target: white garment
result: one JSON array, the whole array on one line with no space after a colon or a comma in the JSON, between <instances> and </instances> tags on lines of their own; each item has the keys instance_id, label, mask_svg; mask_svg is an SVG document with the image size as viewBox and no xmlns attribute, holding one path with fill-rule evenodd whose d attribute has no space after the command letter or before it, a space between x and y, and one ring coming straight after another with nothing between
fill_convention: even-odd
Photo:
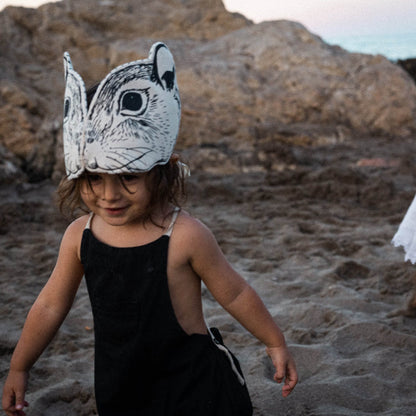
<instances>
[{"instance_id":1,"label":"white garment","mask_svg":"<svg viewBox=\"0 0 416 416\"><path fill-rule=\"evenodd\" d=\"M403 246L405 251L405 261L410 260L414 265L416 262L416 195L409 208L400 225L398 230L394 236L392 242L396 247Z\"/></svg>"}]
</instances>

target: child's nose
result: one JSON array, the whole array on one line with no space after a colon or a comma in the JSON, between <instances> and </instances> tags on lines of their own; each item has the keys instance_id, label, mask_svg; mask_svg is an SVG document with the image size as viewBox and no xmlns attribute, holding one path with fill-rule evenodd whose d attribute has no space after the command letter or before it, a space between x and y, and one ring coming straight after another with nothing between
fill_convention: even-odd
<instances>
[{"instance_id":1,"label":"child's nose","mask_svg":"<svg viewBox=\"0 0 416 416\"><path fill-rule=\"evenodd\" d=\"M102 194L102 198L107 201L110 201L118 199L120 195L120 184L117 178L113 178L109 177L111 178L106 178L106 180L104 180Z\"/></svg>"}]
</instances>

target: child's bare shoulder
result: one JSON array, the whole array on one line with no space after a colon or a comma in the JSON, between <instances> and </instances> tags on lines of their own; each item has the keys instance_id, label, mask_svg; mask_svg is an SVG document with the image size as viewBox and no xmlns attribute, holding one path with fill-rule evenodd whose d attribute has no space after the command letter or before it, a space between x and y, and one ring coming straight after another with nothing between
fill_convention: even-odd
<instances>
[{"instance_id":1,"label":"child's bare shoulder","mask_svg":"<svg viewBox=\"0 0 416 416\"><path fill-rule=\"evenodd\" d=\"M70 244L79 245L83 232L87 224L89 217L87 214L76 219L68 225L63 238L63 242L65 241Z\"/></svg>"},{"instance_id":2,"label":"child's bare shoulder","mask_svg":"<svg viewBox=\"0 0 416 416\"><path fill-rule=\"evenodd\" d=\"M189 236L194 235L200 235L206 233L211 233L208 227L200 220L193 216L185 210L181 210L175 225L175 229Z\"/></svg>"},{"instance_id":3,"label":"child's bare shoulder","mask_svg":"<svg viewBox=\"0 0 416 416\"><path fill-rule=\"evenodd\" d=\"M181 240L184 244L188 245L192 249L196 249L206 244L216 244L215 238L212 233L210 229L200 220L191 215L187 211L181 210L175 225L175 229L176 237Z\"/></svg>"}]
</instances>

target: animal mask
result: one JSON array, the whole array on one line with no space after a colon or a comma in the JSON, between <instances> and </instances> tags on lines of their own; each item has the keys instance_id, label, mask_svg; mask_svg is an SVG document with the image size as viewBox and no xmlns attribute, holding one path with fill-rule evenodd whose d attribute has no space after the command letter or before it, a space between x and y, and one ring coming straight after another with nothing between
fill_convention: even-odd
<instances>
[{"instance_id":1,"label":"animal mask","mask_svg":"<svg viewBox=\"0 0 416 416\"><path fill-rule=\"evenodd\" d=\"M85 85L79 74L74 71L68 52L64 53L64 63L66 84L64 108L63 139L66 171L68 179L78 178L84 171L113 174L145 172L160 164L166 164L169 160L175 144L179 128L181 107L179 93L176 81L174 60L167 46L159 42L151 47L148 58L121 65L110 72L99 85L88 109Z\"/></svg>"}]
</instances>

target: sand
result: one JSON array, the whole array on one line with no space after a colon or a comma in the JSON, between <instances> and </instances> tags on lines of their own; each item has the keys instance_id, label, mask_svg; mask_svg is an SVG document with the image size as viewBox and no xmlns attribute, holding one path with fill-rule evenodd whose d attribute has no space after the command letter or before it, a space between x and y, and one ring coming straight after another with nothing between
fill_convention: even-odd
<instances>
[{"instance_id":1,"label":"sand","mask_svg":"<svg viewBox=\"0 0 416 416\"><path fill-rule=\"evenodd\" d=\"M322 147L293 147L290 151L290 167L282 160L282 172L224 176L194 172L189 184L190 196L186 207L212 229L229 260L258 292L283 330L297 363L301 381L288 399L281 398L280 387L271 380L272 369L263 346L217 305L209 293L204 289L204 307L209 324L220 328L227 344L239 358L245 373L257 416L292 415L388 415L416 415L416 319L407 305L415 286L415 266L403 262L403 251L393 247L390 242L415 192L414 159L416 144L411 140L359 139ZM3 186L0 191L0 378L3 383L12 352L29 308L47 279L56 259L58 245L66 223L51 204L54 184L46 183ZM85 284L83 282L73 308L58 334L32 371L27 398L31 404L27 415L87 416L96 414L93 395L93 326Z\"/></svg>"}]
</instances>

